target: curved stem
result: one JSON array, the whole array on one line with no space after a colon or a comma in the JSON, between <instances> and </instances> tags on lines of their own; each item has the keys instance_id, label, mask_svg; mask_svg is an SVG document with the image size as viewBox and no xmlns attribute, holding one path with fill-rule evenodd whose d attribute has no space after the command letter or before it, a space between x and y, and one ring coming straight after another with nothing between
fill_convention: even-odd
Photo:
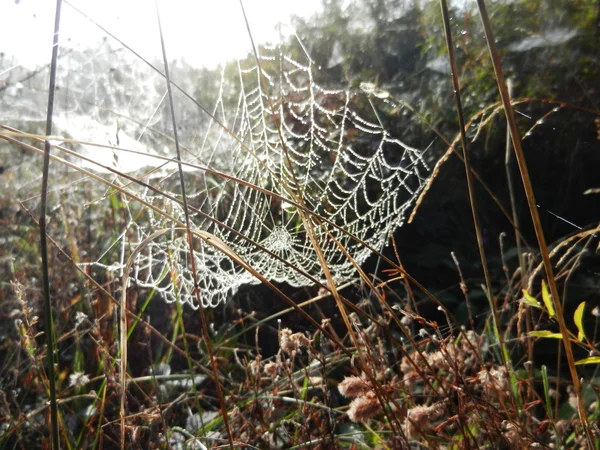
<instances>
[{"instance_id":1,"label":"curved stem","mask_svg":"<svg viewBox=\"0 0 600 450\"><path fill-rule=\"evenodd\" d=\"M479 10L489 51L492 61L497 83L510 131L513 147L518 164L525 191L529 209L536 235L556 313L556 317L563 342L574 389L577 395L577 406L578 414L585 431L589 447L594 449L594 439L590 429L583 397L582 386L578 376L568 330L564 318L563 310L553 273L553 269L545 239L537 207L536 201L519 136L515 119L498 52L495 43L495 37L493 33L484 0L477 0Z\"/></svg>"}]
</instances>

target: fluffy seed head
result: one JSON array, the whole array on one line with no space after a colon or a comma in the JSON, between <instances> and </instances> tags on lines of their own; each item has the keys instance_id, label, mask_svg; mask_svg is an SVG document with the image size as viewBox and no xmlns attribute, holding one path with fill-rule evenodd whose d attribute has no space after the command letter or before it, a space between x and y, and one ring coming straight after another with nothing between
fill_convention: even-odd
<instances>
[{"instance_id":1,"label":"fluffy seed head","mask_svg":"<svg viewBox=\"0 0 600 450\"><path fill-rule=\"evenodd\" d=\"M273 378L277 376L279 367L277 363L271 362L269 362L265 364L264 369L264 373L268 376Z\"/></svg>"},{"instance_id":2,"label":"fluffy seed head","mask_svg":"<svg viewBox=\"0 0 600 450\"><path fill-rule=\"evenodd\" d=\"M365 394L371 390L370 384L366 381L356 376L345 377L345 378L342 382L338 384L339 393L348 398L352 398L360 396Z\"/></svg>"},{"instance_id":3,"label":"fluffy seed head","mask_svg":"<svg viewBox=\"0 0 600 450\"><path fill-rule=\"evenodd\" d=\"M279 342L281 350L289 354L296 351L300 350L302 347L306 347L310 344L310 340L302 333L294 333L288 328L284 328L279 331Z\"/></svg>"},{"instance_id":4,"label":"fluffy seed head","mask_svg":"<svg viewBox=\"0 0 600 450\"><path fill-rule=\"evenodd\" d=\"M368 391L365 395L355 398L350 404L349 409L347 414L351 421L356 422L364 422L372 418L380 409L380 405L373 391Z\"/></svg>"},{"instance_id":5,"label":"fluffy seed head","mask_svg":"<svg viewBox=\"0 0 600 450\"><path fill-rule=\"evenodd\" d=\"M437 418L438 415L443 411L444 407L443 403L439 402L429 406L422 405L413 407L407 411L407 415L405 425L406 434L409 439L414 439L420 437L422 432L428 431L431 427L431 421Z\"/></svg>"}]
</instances>

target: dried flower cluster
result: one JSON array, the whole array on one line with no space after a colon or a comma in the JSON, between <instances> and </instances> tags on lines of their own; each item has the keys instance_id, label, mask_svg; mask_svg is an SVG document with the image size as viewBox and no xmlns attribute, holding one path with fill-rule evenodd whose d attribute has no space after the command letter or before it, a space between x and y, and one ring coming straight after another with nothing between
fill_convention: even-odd
<instances>
[{"instance_id":1,"label":"dried flower cluster","mask_svg":"<svg viewBox=\"0 0 600 450\"><path fill-rule=\"evenodd\" d=\"M298 332L294 333L288 328L284 328L279 331L279 344L282 351L291 355L293 353L298 352L301 348L310 346L310 340L302 333Z\"/></svg>"},{"instance_id":2,"label":"dried flower cluster","mask_svg":"<svg viewBox=\"0 0 600 450\"><path fill-rule=\"evenodd\" d=\"M411 408L407 412L405 423L405 433L409 439L415 439L420 437L424 433L429 432L432 427L432 421L437 420L440 414L445 410L445 406L443 402L437 402L428 406L422 405Z\"/></svg>"},{"instance_id":3,"label":"dried flower cluster","mask_svg":"<svg viewBox=\"0 0 600 450\"><path fill-rule=\"evenodd\" d=\"M349 418L354 422L364 422L372 418L382 408L371 385L367 380L356 376L351 376L345 378L338 386L339 393L348 398L353 398L347 413Z\"/></svg>"}]
</instances>

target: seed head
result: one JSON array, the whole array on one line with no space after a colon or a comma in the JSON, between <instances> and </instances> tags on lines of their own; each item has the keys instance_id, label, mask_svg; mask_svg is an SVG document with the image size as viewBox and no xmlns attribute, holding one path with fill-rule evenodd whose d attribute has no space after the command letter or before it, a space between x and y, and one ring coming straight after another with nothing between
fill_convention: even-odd
<instances>
[{"instance_id":1,"label":"seed head","mask_svg":"<svg viewBox=\"0 0 600 450\"><path fill-rule=\"evenodd\" d=\"M368 391L365 395L355 398L350 404L349 409L347 414L351 421L356 422L364 422L370 419L379 411L381 407L373 391Z\"/></svg>"},{"instance_id":2,"label":"seed head","mask_svg":"<svg viewBox=\"0 0 600 450\"><path fill-rule=\"evenodd\" d=\"M75 372L69 375L69 386L71 387L80 388L86 385L89 381L89 377L85 374L82 372Z\"/></svg>"},{"instance_id":3,"label":"seed head","mask_svg":"<svg viewBox=\"0 0 600 450\"><path fill-rule=\"evenodd\" d=\"M372 390L372 389L369 383L361 378L356 376L345 377L345 378L342 382L338 384L339 393L348 398L352 398L361 396Z\"/></svg>"}]
</instances>

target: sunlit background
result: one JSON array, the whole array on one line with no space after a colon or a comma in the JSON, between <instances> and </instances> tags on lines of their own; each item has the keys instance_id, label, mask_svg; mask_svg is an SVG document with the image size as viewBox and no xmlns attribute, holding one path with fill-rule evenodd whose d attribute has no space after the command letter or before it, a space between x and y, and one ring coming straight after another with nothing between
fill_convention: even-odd
<instances>
[{"instance_id":1,"label":"sunlit background","mask_svg":"<svg viewBox=\"0 0 600 450\"><path fill-rule=\"evenodd\" d=\"M181 58L191 65L212 67L224 60L244 55L250 48L250 41L239 0L200 1L186 0L158 1L158 5L169 58ZM115 0L97 1L73 0L63 3L60 45L67 48L92 46L106 35L93 21L113 34L141 55L150 58L161 55L156 6L153 0ZM56 2L49 0L0 0L2 21L0 29L0 51L9 56L16 56L20 64L31 68L46 63L50 60ZM245 0L244 5L254 40L258 42L277 42L281 35L285 36L291 33L290 22L292 15L306 17L319 11L321 0Z\"/></svg>"}]
</instances>

